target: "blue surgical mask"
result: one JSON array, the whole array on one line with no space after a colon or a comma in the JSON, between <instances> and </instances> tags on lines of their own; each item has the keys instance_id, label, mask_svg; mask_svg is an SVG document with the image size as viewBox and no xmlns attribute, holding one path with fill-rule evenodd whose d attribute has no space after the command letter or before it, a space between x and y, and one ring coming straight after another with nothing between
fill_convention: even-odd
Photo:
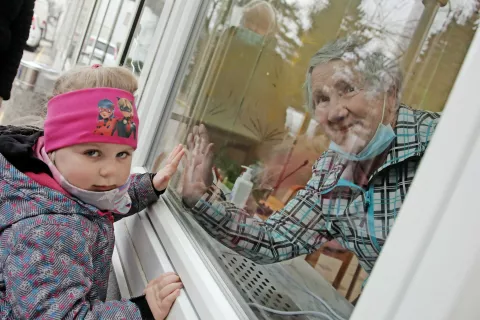
<instances>
[{"instance_id":1,"label":"blue surgical mask","mask_svg":"<svg viewBox=\"0 0 480 320\"><path fill-rule=\"evenodd\" d=\"M362 151L357 154L353 154L345 151L339 146L332 141L330 144L329 149L334 151L344 158L348 160L355 161L361 161L371 159L379 155L387 149L395 138L396 136L393 129L390 124L386 125L382 124L384 116L386 101L385 97L384 101L382 119L378 127L374 136L365 147Z\"/></svg>"},{"instance_id":2,"label":"blue surgical mask","mask_svg":"<svg viewBox=\"0 0 480 320\"><path fill-rule=\"evenodd\" d=\"M237 37L249 45L256 46L262 45L263 42L265 37L264 36L245 28L238 28L236 34Z\"/></svg>"}]
</instances>

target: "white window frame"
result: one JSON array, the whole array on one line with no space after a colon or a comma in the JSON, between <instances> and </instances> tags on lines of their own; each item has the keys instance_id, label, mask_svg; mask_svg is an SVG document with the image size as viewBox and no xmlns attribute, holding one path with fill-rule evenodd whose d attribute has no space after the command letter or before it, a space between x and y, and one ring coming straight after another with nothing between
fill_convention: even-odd
<instances>
[{"instance_id":1,"label":"white window frame","mask_svg":"<svg viewBox=\"0 0 480 320\"><path fill-rule=\"evenodd\" d=\"M138 103L140 107L139 114L141 124L139 139L143 141L142 146L135 153L133 162L135 166L144 166L152 149L156 134L160 126L165 123L170 114L173 103L170 98L177 93L172 91L175 81L183 76L179 73L181 64L184 60L185 52L188 44L196 38L192 35L197 19L202 19L209 1L207 0L175 0L168 21L165 26L158 46L158 51L152 51L149 56L153 61L148 79L144 84L141 79L142 88L141 97Z\"/></svg>"},{"instance_id":2,"label":"white window frame","mask_svg":"<svg viewBox=\"0 0 480 320\"><path fill-rule=\"evenodd\" d=\"M142 295L147 283L161 275L162 273L175 271L163 247L156 237L153 230L145 220L140 217L141 213L115 223L115 233L116 243L112 259L112 263L120 293L122 299L126 299ZM181 295L177 298L176 302L169 315L169 319L186 320L197 320L199 319L192 303L184 290L182 290Z\"/></svg>"},{"instance_id":3,"label":"white window frame","mask_svg":"<svg viewBox=\"0 0 480 320\"><path fill-rule=\"evenodd\" d=\"M198 319L211 320L249 320L248 316L244 313L242 308L223 285L219 281L218 275L214 275L204 259L195 248L190 238L161 197L158 202L142 212L119 221L115 223L116 245L112 261L122 298L128 298L141 295L147 283L157 277L164 272L175 271L181 278L185 289L175 304L168 319L185 320L194 320ZM134 173L142 173L147 172L143 167L133 169Z\"/></svg>"},{"instance_id":4,"label":"white window frame","mask_svg":"<svg viewBox=\"0 0 480 320\"><path fill-rule=\"evenodd\" d=\"M175 2L175 0L165 0L163 9L158 21L157 24L151 46L150 46L139 80L139 88L137 92L137 103L140 105L144 92L147 91L152 90L151 87L155 83L152 81L147 81L152 73L151 71L155 69L159 65L154 65L155 59L157 52L161 49L161 45L163 37L165 33L167 24L171 16L172 12ZM140 15L139 24L141 20L141 16ZM134 30L137 26L133 26Z\"/></svg>"}]
</instances>

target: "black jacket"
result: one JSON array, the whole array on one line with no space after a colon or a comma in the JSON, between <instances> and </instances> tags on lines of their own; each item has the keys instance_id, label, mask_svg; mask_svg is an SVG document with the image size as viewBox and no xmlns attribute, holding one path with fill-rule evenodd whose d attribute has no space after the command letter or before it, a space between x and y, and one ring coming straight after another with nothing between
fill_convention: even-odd
<instances>
[{"instance_id":1,"label":"black jacket","mask_svg":"<svg viewBox=\"0 0 480 320\"><path fill-rule=\"evenodd\" d=\"M13 82L17 72L26 42L28 38L34 10L34 0L0 0L0 96L5 100L9 99Z\"/></svg>"}]
</instances>

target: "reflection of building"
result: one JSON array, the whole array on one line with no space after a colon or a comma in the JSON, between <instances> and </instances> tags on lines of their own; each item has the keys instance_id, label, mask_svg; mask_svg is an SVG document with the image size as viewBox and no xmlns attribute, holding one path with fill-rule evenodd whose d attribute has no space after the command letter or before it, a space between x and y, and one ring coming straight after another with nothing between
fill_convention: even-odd
<instances>
[{"instance_id":1,"label":"reflection of building","mask_svg":"<svg viewBox=\"0 0 480 320\"><path fill-rule=\"evenodd\" d=\"M194 64L191 72L197 76L201 81L188 88L187 99L189 104L195 112L194 117L216 130L219 137L230 136L232 148L228 144L223 144L232 157L242 161L253 162L257 160L253 151L269 139L269 134L278 127L283 128L284 116L282 112L286 107L279 101L269 100L277 89L273 86L268 87L259 79L264 75L274 71L276 63L282 64L281 60L275 57L275 63L270 59L274 54L272 44L275 40L272 35L276 25L275 17L275 11L269 3L264 1L255 1L243 7L233 6L232 13L223 12L225 18L228 22L229 27L219 34L213 33L207 41L214 41L218 37L217 47L205 48L204 54L211 56L207 62L203 61L199 64ZM276 118L273 122L268 123L263 114L257 114L258 106L274 105L276 102L279 112L271 115L269 120ZM237 109L249 110L249 117L238 118ZM228 92L224 88L232 88ZM204 78L198 76L204 73ZM278 139L279 134L273 138Z\"/></svg>"}]
</instances>

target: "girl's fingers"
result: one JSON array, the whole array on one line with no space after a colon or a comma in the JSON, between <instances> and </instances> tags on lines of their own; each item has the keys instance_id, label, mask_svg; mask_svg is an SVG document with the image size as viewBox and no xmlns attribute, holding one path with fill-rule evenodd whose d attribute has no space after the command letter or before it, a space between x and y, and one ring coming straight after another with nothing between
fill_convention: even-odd
<instances>
[{"instance_id":1,"label":"girl's fingers","mask_svg":"<svg viewBox=\"0 0 480 320\"><path fill-rule=\"evenodd\" d=\"M185 154L185 150L182 148L183 149L179 149L177 153L175 155L170 164L170 165L174 167L175 171L176 170L181 160Z\"/></svg>"},{"instance_id":2,"label":"girl's fingers","mask_svg":"<svg viewBox=\"0 0 480 320\"><path fill-rule=\"evenodd\" d=\"M163 287L171 283L180 282L180 278L175 274L170 274L164 277L160 277L153 280L152 280L151 284L155 286L159 286Z\"/></svg>"},{"instance_id":3,"label":"girl's fingers","mask_svg":"<svg viewBox=\"0 0 480 320\"><path fill-rule=\"evenodd\" d=\"M163 300L169 295L174 292L178 289L181 289L183 286L184 285L180 282L176 282L167 285L159 290L159 295L158 295L161 300Z\"/></svg>"},{"instance_id":4,"label":"girl's fingers","mask_svg":"<svg viewBox=\"0 0 480 320\"><path fill-rule=\"evenodd\" d=\"M162 310L162 301L157 299L154 292L153 293L152 288L149 288L145 290L146 299L149 307L153 315L161 316Z\"/></svg>"},{"instance_id":5,"label":"girl's fingers","mask_svg":"<svg viewBox=\"0 0 480 320\"><path fill-rule=\"evenodd\" d=\"M185 153L181 152L173 159L171 163L167 165L157 172L157 176L158 175L163 177L160 178L162 182L164 177L170 178L175 174L178 169L179 164Z\"/></svg>"},{"instance_id":6,"label":"girl's fingers","mask_svg":"<svg viewBox=\"0 0 480 320\"><path fill-rule=\"evenodd\" d=\"M179 279L178 275L174 272L167 272L162 274L156 278L152 280L147 284L147 288L152 286L160 282L164 279L171 276L175 276Z\"/></svg>"},{"instance_id":7,"label":"girl's fingers","mask_svg":"<svg viewBox=\"0 0 480 320\"><path fill-rule=\"evenodd\" d=\"M166 163L167 164L171 163L172 161L175 157L181 150L182 144L178 145L172 150L168 156Z\"/></svg>"},{"instance_id":8,"label":"girl's fingers","mask_svg":"<svg viewBox=\"0 0 480 320\"><path fill-rule=\"evenodd\" d=\"M175 301L177 299L181 292L179 288L162 300L162 307L163 307L169 311Z\"/></svg>"}]
</instances>

